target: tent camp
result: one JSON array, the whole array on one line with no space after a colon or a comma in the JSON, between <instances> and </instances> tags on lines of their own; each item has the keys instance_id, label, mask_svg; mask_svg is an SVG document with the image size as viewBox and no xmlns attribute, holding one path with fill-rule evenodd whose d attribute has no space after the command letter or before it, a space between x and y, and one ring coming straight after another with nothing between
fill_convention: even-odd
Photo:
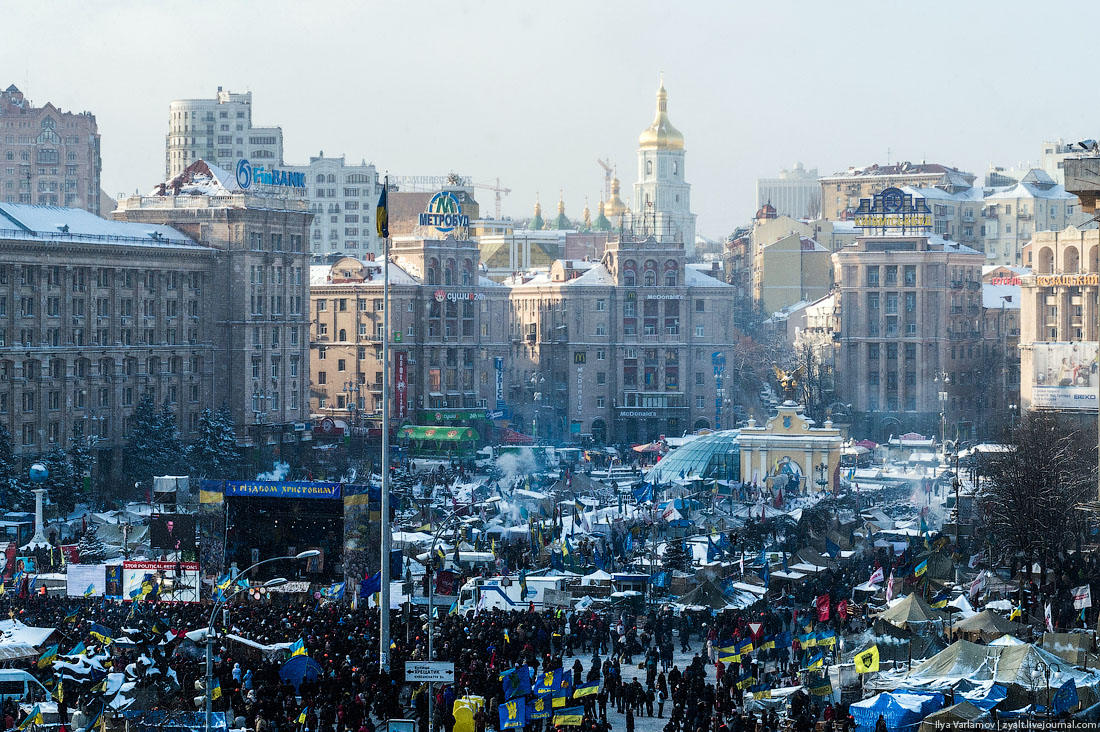
<instances>
[{"instance_id":1,"label":"tent camp","mask_svg":"<svg viewBox=\"0 0 1100 732\"><path fill-rule=\"evenodd\" d=\"M919 693L886 692L852 704L848 708L856 723L858 732L872 732L880 714L884 719L889 730L907 729L914 726L930 714L942 708L945 702L943 695L938 693Z\"/></svg>"},{"instance_id":2,"label":"tent camp","mask_svg":"<svg viewBox=\"0 0 1100 732\"><path fill-rule=\"evenodd\" d=\"M1083 666L1091 668L1100 667L1100 658L1095 654L1089 652L1091 645L1091 636L1080 633L1044 633L1040 645L1046 650L1068 661L1076 666Z\"/></svg>"},{"instance_id":3,"label":"tent camp","mask_svg":"<svg viewBox=\"0 0 1100 732\"><path fill-rule=\"evenodd\" d=\"M1004 618L998 614L988 609L957 622L950 628L956 636L975 641L988 641L1004 635L1018 633L1024 626Z\"/></svg>"},{"instance_id":4,"label":"tent camp","mask_svg":"<svg viewBox=\"0 0 1100 732\"><path fill-rule=\"evenodd\" d=\"M683 607L706 608L717 610L728 608L726 607L741 609L748 607L759 599L755 594L739 590L732 596L727 595L711 581L707 580L694 589L679 598L675 604Z\"/></svg>"},{"instance_id":5,"label":"tent camp","mask_svg":"<svg viewBox=\"0 0 1100 732\"><path fill-rule=\"evenodd\" d=\"M879 689L910 689L945 690L956 686L961 682L972 684L994 682L1009 688L1010 702L1027 703L1026 694L1044 689L1046 684L1045 674L1038 671L1050 667L1050 688L1058 688L1070 679L1074 680L1082 703L1087 704L1096 699L1096 690L1100 677L1095 671L1078 669L1068 662L1033 644L997 646L984 646L960 639L940 653L914 667L911 672L897 671L884 672L867 682L867 687Z\"/></svg>"},{"instance_id":6,"label":"tent camp","mask_svg":"<svg viewBox=\"0 0 1100 732\"><path fill-rule=\"evenodd\" d=\"M934 609L916 593L912 593L896 604L880 614L879 619L901 628L907 628L911 625L918 625L924 623L946 621L946 616L941 612Z\"/></svg>"},{"instance_id":7,"label":"tent camp","mask_svg":"<svg viewBox=\"0 0 1100 732\"><path fill-rule=\"evenodd\" d=\"M939 732L944 729L963 728L968 723L978 721L988 717L989 713L967 701L962 702L929 714L920 724L919 732Z\"/></svg>"}]
</instances>

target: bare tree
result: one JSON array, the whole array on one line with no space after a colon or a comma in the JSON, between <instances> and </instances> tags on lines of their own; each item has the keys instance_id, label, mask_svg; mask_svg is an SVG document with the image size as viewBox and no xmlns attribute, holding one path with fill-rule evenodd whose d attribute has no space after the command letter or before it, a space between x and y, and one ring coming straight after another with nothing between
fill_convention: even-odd
<instances>
[{"instance_id":1,"label":"bare tree","mask_svg":"<svg viewBox=\"0 0 1100 732\"><path fill-rule=\"evenodd\" d=\"M1095 496L1096 476L1096 428L1081 428L1079 423L1049 413L1033 412L1025 417L1021 425L1003 440L1012 449L984 456L977 470L985 477L978 493L979 516L988 530L994 552L1015 566L1018 558L1026 559L1028 571L1037 559L1047 568L1064 551L1079 543L1086 524L1076 506Z\"/></svg>"}]
</instances>

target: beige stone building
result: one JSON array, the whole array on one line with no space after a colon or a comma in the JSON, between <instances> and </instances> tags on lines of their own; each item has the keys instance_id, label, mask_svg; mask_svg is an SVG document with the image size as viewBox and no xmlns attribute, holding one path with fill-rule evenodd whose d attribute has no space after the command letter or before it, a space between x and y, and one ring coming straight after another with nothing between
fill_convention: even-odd
<instances>
[{"instance_id":1,"label":"beige stone building","mask_svg":"<svg viewBox=\"0 0 1100 732\"><path fill-rule=\"evenodd\" d=\"M1098 389L1097 358L1098 324L1097 293L1100 288L1100 232L1070 227L1061 232L1039 232L1025 249L1024 258L1032 263L1033 274L1021 276L1020 347L1021 409L1047 409L1074 412L1097 410Z\"/></svg>"},{"instance_id":2,"label":"beige stone building","mask_svg":"<svg viewBox=\"0 0 1100 732\"><path fill-rule=\"evenodd\" d=\"M733 288L715 278L719 270L705 270L686 264L683 242L676 238L664 239L626 235L609 243L600 262L565 260L555 263L548 276L509 280L513 375L509 399L518 425L542 438L557 440L590 437L598 442L641 442L696 429L729 427L732 423L724 363L733 339Z\"/></svg>"},{"instance_id":3,"label":"beige stone building","mask_svg":"<svg viewBox=\"0 0 1100 732\"><path fill-rule=\"evenodd\" d=\"M857 208L861 199L870 198L887 188L894 187L901 188L907 186L928 188L937 187L949 191L968 188L972 186L977 176L940 164L902 162L897 164L881 166L877 164L860 168L849 168L848 171L821 178L821 201L823 218L834 221L848 218Z\"/></svg>"},{"instance_id":4,"label":"beige stone building","mask_svg":"<svg viewBox=\"0 0 1100 732\"><path fill-rule=\"evenodd\" d=\"M95 116L88 112L63 112L50 103L36 108L15 85L11 85L0 94L0 199L4 202L81 208L95 214L108 213L101 210L101 174L100 139Z\"/></svg>"},{"instance_id":5,"label":"beige stone building","mask_svg":"<svg viewBox=\"0 0 1100 732\"><path fill-rule=\"evenodd\" d=\"M1082 211L1077 197L1058 184L1046 172L1036 169L1028 172L1019 183L990 193L986 196L981 214L984 246L990 264L1021 265L1023 247L1039 232L1064 230L1067 226L1085 224L1091 218Z\"/></svg>"},{"instance_id":6,"label":"beige stone building","mask_svg":"<svg viewBox=\"0 0 1100 732\"><path fill-rule=\"evenodd\" d=\"M99 480L117 474L134 407L147 395L174 411L183 441L194 439L201 410L229 405L238 426L240 444L274 446L297 441L307 415L304 399L308 376L304 307L308 299L303 242L310 215L293 204L226 189L200 163L174 187L159 187L156 195L126 199L112 222L78 209L0 203L0 414L0 419L11 432L17 456L31 458L58 446L67 449L76 438L89 440L97 461L95 472Z\"/></svg>"},{"instance_id":7,"label":"beige stone building","mask_svg":"<svg viewBox=\"0 0 1100 732\"><path fill-rule=\"evenodd\" d=\"M933 235L860 237L855 245L833 254L839 310L836 340L837 391L840 400L851 404L856 430L880 438L912 430L938 434L945 407L949 439L957 433L965 439L972 426L975 390L982 385L983 376L974 366L982 344L982 295L981 268L984 261L982 253Z\"/></svg>"},{"instance_id":8,"label":"beige stone building","mask_svg":"<svg viewBox=\"0 0 1100 732\"><path fill-rule=\"evenodd\" d=\"M181 331L185 324L208 318L217 325L211 336L215 356L209 366L214 386L210 407L228 406L238 427L241 443L280 451L284 444L298 443L308 415L309 351L307 324L309 296L308 236L311 217L305 199L270 185L263 194L239 188L235 176L200 160L147 196L135 196L122 200L113 215L117 221L171 226L215 253L197 313L177 314L180 326L174 329L178 345L190 344ZM153 330L149 335L156 341L172 339L171 330ZM147 328L144 312L135 314L135 327ZM150 314L154 316L160 305L154 301Z\"/></svg>"},{"instance_id":9,"label":"beige stone building","mask_svg":"<svg viewBox=\"0 0 1100 732\"><path fill-rule=\"evenodd\" d=\"M440 239L396 238L391 245L390 286L391 429L403 423L472 426L488 439L491 412L498 411L498 391L505 389L508 351L507 288L479 275L477 242L446 237ZM384 366L382 356L384 300L382 262L344 258L330 265L311 268L311 412L315 418L331 417L353 431L381 429Z\"/></svg>"},{"instance_id":10,"label":"beige stone building","mask_svg":"<svg viewBox=\"0 0 1100 732\"><path fill-rule=\"evenodd\" d=\"M832 268L829 250L811 238L794 233L758 248L753 269L753 296L767 313L773 313L800 302L816 300L828 293L832 282Z\"/></svg>"}]
</instances>

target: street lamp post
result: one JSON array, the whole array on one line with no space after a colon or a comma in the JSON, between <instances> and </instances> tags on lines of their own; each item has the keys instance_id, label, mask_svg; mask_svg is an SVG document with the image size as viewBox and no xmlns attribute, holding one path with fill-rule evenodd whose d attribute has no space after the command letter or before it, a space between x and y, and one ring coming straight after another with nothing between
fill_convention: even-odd
<instances>
[{"instance_id":1,"label":"street lamp post","mask_svg":"<svg viewBox=\"0 0 1100 732\"><path fill-rule=\"evenodd\" d=\"M205 663L206 667L205 682L205 713L204 732L210 732L212 723L213 663L213 645L215 632L214 625L216 615L219 608L227 604L229 600L250 588L242 588L215 602L209 617L205 641ZM237 581L250 571L264 564L287 559L295 559L299 560L311 558L320 555L320 551L315 549L301 552L295 555L290 555L275 557L257 562L241 571L233 581ZM272 587L279 586L287 582L286 578L276 578L265 583L263 587Z\"/></svg>"},{"instance_id":2,"label":"street lamp post","mask_svg":"<svg viewBox=\"0 0 1100 732\"><path fill-rule=\"evenodd\" d=\"M428 609L427 613L428 633L428 661L434 661L434 628L432 615L434 610L434 566L436 545L444 528L457 519L457 512L452 512L441 520L439 525L433 533L433 538L429 549L427 569L428 577ZM429 729L432 722L434 701L432 693L432 682L427 681L428 705L427 714Z\"/></svg>"},{"instance_id":3,"label":"street lamp post","mask_svg":"<svg viewBox=\"0 0 1100 732\"><path fill-rule=\"evenodd\" d=\"M941 444L945 449L946 437L946 413L948 398L948 387L950 383L950 378L946 372L939 371L934 377L933 382L938 386L938 396L940 404L941 430Z\"/></svg>"}]
</instances>

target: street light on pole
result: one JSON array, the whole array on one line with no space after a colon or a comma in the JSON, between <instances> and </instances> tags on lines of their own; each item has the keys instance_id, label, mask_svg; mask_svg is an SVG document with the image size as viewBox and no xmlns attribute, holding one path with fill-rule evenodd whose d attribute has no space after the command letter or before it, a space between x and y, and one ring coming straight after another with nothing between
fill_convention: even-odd
<instances>
[{"instance_id":1,"label":"street light on pole","mask_svg":"<svg viewBox=\"0 0 1100 732\"><path fill-rule=\"evenodd\" d=\"M205 685L205 713L204 732L210 732L212 720L213 666L213 645L215 632L214 623L218 609L226 604L234 597L250 588L244 587L215 602L209 617L205 640L205 662L206 666ZM237 582L250 571L264 564L286 559L301 560L319 556L321 552L315 549L301 552L295 555L289 555L274 557L254 563L240 572L233 581ZM268 588L287 584L286 578L275 578L264 583L263 587Z\"/></svg>"},{"instance_id":2,"label":"street light on pole","mask_svg":"<svg viewBox=\"0 0 1100 732\"><path fill-rule=\"evenodd\" d=\"M946 438L946 413L948 398L948 387L950 383L950 376L945 372L939 371L934 377L933 382L938 386L938 396L940 404L941 430L941 446L945 446Z\"/></svg>"},{"instance_id":3,"label":"street light on pole","mask_svg":"<svg viewBox=\"0 0 1100 732\"><path fill-rule=\"evenodd\" d=\"M427 614L428 634L428 661L434 661L434 628L433 624L434 598L435 549L440 536L444 528L457 519L457 512L452 512L441 520L439 525L434 532L428 555L428 561L426 569L428 578L428 610ZM432 692L432 682L427 681L428 705L427 713L429 726L431 724L434 702Z\"/></svg>"}]
</instances>

